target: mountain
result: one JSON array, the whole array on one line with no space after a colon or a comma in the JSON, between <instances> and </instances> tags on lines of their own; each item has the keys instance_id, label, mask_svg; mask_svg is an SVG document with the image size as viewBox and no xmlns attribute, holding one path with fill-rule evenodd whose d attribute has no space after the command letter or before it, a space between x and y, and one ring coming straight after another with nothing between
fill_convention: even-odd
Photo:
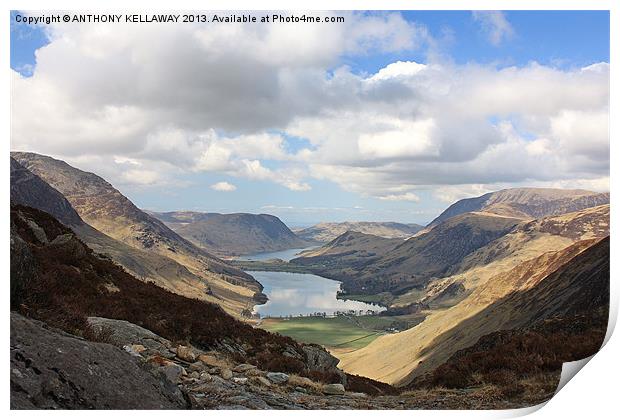
<instances>
[{"instance_id":1,"label":"mountain","mask_svg":"<svg viewBox=\"0 0 620 420\"><path fill-rule=\"evenodd\" d=\"M220 303L229 312L238 314L244 309L254 304L254 296L262 291L262 286L251 277L242 271L232 267L182 238L158 220L140 210L108 183L96 175L78 170L61 161L32 153L18 153L12 152L12 180L11 200L19 203L50 211L53 215L66 222L87 243L97 252L108 255L139 278L152 281L178 293Z\"/></svg>"},{"instance_id":2,"label":"mountain","mask_svg":"<svg viewBox=\"0 0 620 420\"><path fill-rule=\"evenodd\" d=\"M386 292L398 294L405 290L425 286L431 278L443 276L453 265L457 264L470 253L509 232L520 220L507 217L478 213L466 213L448 220L427 232L404 241L400 240L371 237L367 235L346 233L323 247L305 253L290 262L311 267L319 274L342 281L344 291L354 294L360 293L367 294Z\"/></svg>"},{"instance_id":3,"label":"mountain","mask_svg":"<svg viewBox=\"0 0 620 420\"><path fill-rule=\"evenodd\" d=\"M184 238L216 255L225 256L243 255L297 248L309 247L312 243L298 237L277 217L266 214L254 214L242 213L228 214L177 211L163 213L149 212L177 233Z\"/></svg>"},{"instance_id":4,"label":"mountain","mask_svg":"<svg viewBox=\"0 0 620 420\"><path fill-rule=\"evenodd\" d=\"M590 300L592 284L582 284L580 279L589 278L605 284L605 278L601 279L608 256L597 257L597 268L592 268L597 275L581 277L578 272L590 269L585 260L577 259L569 266L565 265L609 235L609 204L563 215L522 222L511 231L473 252L448 272L446 277L431 280L424 290L400 296L394 304L409 305L415 302L424 302L427 296L451 285L460 285L464 290L459 299L447 307L431 308L423 322L408 330L380 338L361 350L341 355L341 366L348 371L398 385L406 385L415 378L429 373L446 361L457 351L472 346L483 336L500 330L526 327L550 317L563 314L565 309L581 303L583 296Z\"/></svg>"},{"instance_id":5,"label":"mountain","mask_svg":"<svg viewBox=\"0 0 620 420\"><path fill-rule=\"evenodd\" d=\"M416 224L405 224L393 222L343 222L341 223L320 223L314 226L307 228L294 231L299 237L310 241L321 243L328 243L346 232L357 232L387 238L407 238L413 235L424 227Z\"/></svg>"},{"instance_id":6,"label":"mountain","mask_svg":"<svg viewBox=\"0 0 620 420\"><path fill-rule=\"evenodd\" d=\"M486 212L521 219L534 219L568 213L591 207L608 204L610 199L609 193L598 193L585 190L576 190L541 188L515 188L488 193L478 197L459 200L450 206L427 226L432 227L454 216L468 212Z\"/></svg>"}]
</instances>

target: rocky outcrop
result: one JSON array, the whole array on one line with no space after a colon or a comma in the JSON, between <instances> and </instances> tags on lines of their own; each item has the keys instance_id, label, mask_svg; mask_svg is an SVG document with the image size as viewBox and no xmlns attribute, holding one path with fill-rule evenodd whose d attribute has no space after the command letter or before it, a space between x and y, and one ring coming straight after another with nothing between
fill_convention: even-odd
<instances>
[{"instance_id":1,"label":"rocky outcrop","mask_svg":"<svg viewBox=\"0 0 620 420\"><path fill-rule=\"evenodd\" d=\"M29 319L15 313L11 313L11 324L10 345L11 361L10 388L12 409L166 409L178 409L186 407L186 403L179 389L161 377L157 377L142 366L136 358L110 344L89 342L79 338L50 328L40 322Z\"/></svg>"},{"instance_id":2,"label":"rocky outcrop","mask_svg":"<svg viewBox=\"0 0 620 420\"><path fill-rule=\"evenodd\" d=\"M157 355L161 355L165 357L174 357L174 353L171 351L174 346L170 341L153 333L149 330L124 320L109 319L100 317L89 317L87 321L96 336L105 336L108 342L122 348L124 346L139 345L144 347L144 350L140 352L146 356Z\"/></svg>"}]
</instances>

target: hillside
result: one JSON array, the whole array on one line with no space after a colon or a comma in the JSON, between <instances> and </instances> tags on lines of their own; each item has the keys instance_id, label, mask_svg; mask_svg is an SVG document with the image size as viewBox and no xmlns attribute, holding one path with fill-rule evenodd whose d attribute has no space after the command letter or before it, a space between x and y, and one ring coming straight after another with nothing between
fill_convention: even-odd
<instances>
[{"instance_id":1,"label":"hillside","mask_svg":"<svg viewBox=\"0 0 620 420\"><path fill-rule=\"evenodd\" d=\"M299 237L309 241L324 243L330 242L346 232L355 232L387 238L407 238L413 235L424 227L416 224L407 224L392 222L343 222L339 223L320 223L314 226L307 228L294 231Z\"/></svg>"},{"instance_id":2,"label":"hillside","mask_svg":"<svg viewBox=\"0 0 620 420\"><path fill-rule=\"evenodd\" d=\"M457 264L470 253L510 231L520 220L481 213L467 213L451 219L427 232L404 241L400 240L391 240L359 235L352 235L360 239L353 242L346 240L352 234L346 234L326 245L291 261L292 263L309 266L318 273L343 281L343 288L347 293L358 294L369 294L385 292L400 294L409 289L424 287L432 277L442 277L453 265Z\"/></svg>"},{"instance_id":3,"label":"hillside","mask_svg":"<svg viewBox=\"0 0 620 420\"><path fill-rule=\"evenodd\" d=\"M553 216L576 211L591 207L608 204L610 197L609 193L598 193L585 190L574 190L543 188L515 188L488 193L478 197L459 200L450 206L427 226L432 227L450 218L467 212L482 211L500 215L523 219L536 219L549 216Z\"/></svg>"},{"instance_id":4,"label":"hillside","mask_svg":"<svg viewBox=\"0 0 620 420\"><path fill-rule=\"evenodd\" d=\"M452 285L460 285L465 291L458 301L447 307L430 310L422 323L407 331L379 338L364 349L341 356L341 366L346 370L403 386L415 377L432 371L458 350L474 345L481 336L503 329L520 328L554 315L556 311L566 307L586 289L576 292L575 280L570 276L563 277L561 282L546 283L542 281L609 233L609 206L600 206L578 212L521 224L509 233L488 244L465 258L457 272L440 279L434 279L423 292L401 296L399 303L404 305L425 300L425 296ZM527 297L532 301L519 300L518 305L510 296L514 293ZM552 291L544 286L537 287L537 292L526 292L540 284L554 284ZM605 257L598 261L603 265ZM578 269L577 261L572 267Z\"/></svg>"},{"instance_id":5,"label":"hillside","mask_svg":"<svg viewBox=\"0 0 620 420\"><path fill-rule=\"evenodd\" d=\"M30 153L11 153L16 160L12 162L12 201L49 211L76 231L82 239L100 253L106 254L140 278L153 281L171 290L184 295L217 302L232 313L238 314L254 301L254 295L263 289L253 278L242 271L228 265L182 238L156 219L139 210L127 198L98 176L83 172L55 159Z\"/></svg>"},{"instance_id":6,"label":"hillside","mask_svg":"<svg viewBox=\"0 0 620 420\"><path fill-rule=\"evenodd\" d=\"M266 214L254 214L242 213L228 214L179 211L162 213L150 212L150 214L162 221L169 227L184 238L216 255L223 256L230 256L243 255L297 248L309 247L312 243L298 237L277 217Z\"/></svg>"}]
</instances>

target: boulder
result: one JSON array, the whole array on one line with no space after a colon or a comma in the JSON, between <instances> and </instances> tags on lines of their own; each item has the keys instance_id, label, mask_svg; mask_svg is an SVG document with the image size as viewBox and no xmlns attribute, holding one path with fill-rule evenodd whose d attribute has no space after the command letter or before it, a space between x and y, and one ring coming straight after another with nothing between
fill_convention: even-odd
<instances>
[{"instance_id":1,"label":"boulder","mask_svg":"<svg viewBox=\"0 0 620 420\"><path fill-rule=\"evenodd\" d=\"M282 384L288 382L290 376L286 374L281 372L268 372L266 376L269 381L275 384Z\"/></svg>"},{"instance_id":2,"label":"boulder","mask_svg":"<svg viewBox=\"0 0 620 420\"><path fill-rule=\"evenodd\" d=\"M220 376L224 379L229 380L233 377L233 373L230 369L226 368L222 368L220 374Z\"/></svg>"},{"instance_id":3,"label":"boulder","mask_svg":"<svg viewBox=\"0 0 620 420\"><path fill-rule=\"evenodd\" d=\"M232 381L238 384L246 384L248 382L248 378L244 377L234 377L233 376Z\"/></svg>"},{"instance_id":4,"label":"boulder","mask_svg":"<svg viewBox=\"0 0 620 420\"><path fill-rule=\"evenodd\" d=\"M256 366L249 364L242 364L238 365L232 369L235 372L245 372L256 368Z\"/></svg>"},{"instance_id":5,"label":"boulder","mask_svg":"<svg viewBox=\"0 0 620 420\"><path fill-rule=\"evenodd\" d=\"M173 383L180 383L182 376L186 375L186 372L184 368L174 363L173 363L160 367L160 370L166 378L168 380Z\"/></svg>"},{"instance_id":6,"label":"boulder","mask_svg":"<svg viewBox=\"0 0 620 420\"><path fill-rule=\"evenodd\" d=\"M190 364L187 369L191 372L197 371L198 372L204 371L206 367L201 361L199 361Z\"/></svg>"},{"instance_id":7,"label":"boulder","mask_svg":"<svg viewBox=\"0 0 620 420\"><path fill-rule=\"evenodd\" d=\"M10 321L10 409L186 409L186 403L179 388L160 375L155 375L137 358L111 344L90 342L63 332L52 329L43 323L29 319L11 312Z\"/></svg>"},{"instance_id":8,"label":"boulder","mask_svg":"<svg viewBox=\"0 0 620 420\"><path fill-rule=\"evenodd\" d=\"M324 394L329 395L342 395L345 393L345 389L343 385L339 383L334 383L336 384L327 384L323 386L322 391Z\"/></svg>"},{"instance_id":9,"label":"boulder","mask_svg":"<svg viewBox=\"0 0 620 420\"><path fill-rule=\"evenodd\" d=\"M221 368L224 367L228 367L228 364L223 360L219 359L213 355L209 354L202 354L197 357L200 361L208 366L217 367Z\"/></svg>"},{"instance_id":10,"label":"boulder","mask_svg":"<svg viewBox=\"0 0 620 420\"><path fill-rule=\"evenodd\" d=\"M144 351L138 351L145 357L158 354L166 358L171 358L175 356L168 350L172 345L170 341L156 334L149 330L124 320L120 320L97 317L90 317L86 320L96 334L104 335L108 336L106 341L121 348L126 345L131 345L135 346L140 345L144 347Z\"/></svg>"},{"instance_id":11,"label":"boulder","mask_svg":"<svg viewBox=\"0 0 620 420\"><path fill-rule=\"evenodd\" d=\"M176 350L176 354L178 358L187 362L193 363L194 362L198 359L196 354L191 347L179 345Z\"/></svg>"}]
</instances>

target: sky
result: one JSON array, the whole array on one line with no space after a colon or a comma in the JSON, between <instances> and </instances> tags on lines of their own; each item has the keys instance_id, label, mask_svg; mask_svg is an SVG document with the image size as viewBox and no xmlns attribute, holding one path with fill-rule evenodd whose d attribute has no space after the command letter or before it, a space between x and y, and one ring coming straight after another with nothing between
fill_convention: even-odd
<instances>
[{"instance_id":1,"label":"sky","mask_svg":"<svg viewBox=\"0 0 620 420\"><path fill-rule=\"evenodd\" d=\"M77 167L101 175L142 208L159 211L185 210L276 214L291 226L305 226L322 221L393 221L426 224L455 200L505 188L528 186L609 190L609 13L605 11L516 11L502 12L432 11L319 13L344 16L345 23L319 24L84 24L28 25L14 22L17 11L11 14L11 65L12 71L11 150L32 151L60 158Z\"/></svg>"}]
</instances>

